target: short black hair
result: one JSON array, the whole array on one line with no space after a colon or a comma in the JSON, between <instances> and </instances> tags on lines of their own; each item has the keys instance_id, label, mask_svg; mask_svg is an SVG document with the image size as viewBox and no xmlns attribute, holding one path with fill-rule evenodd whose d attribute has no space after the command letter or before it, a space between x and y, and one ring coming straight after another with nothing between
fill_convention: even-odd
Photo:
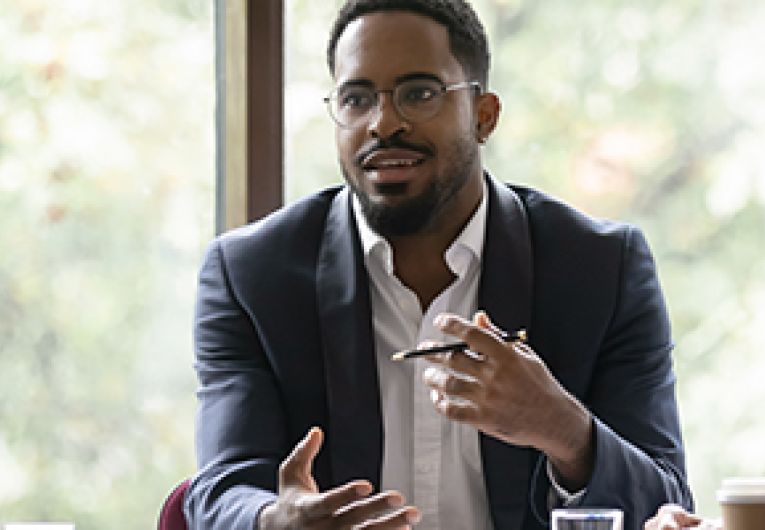
<instances>
[{"instance_id":1,"label":"short black hair","mask_svg":"<svg viewBox=\"0 0 765 530\"><path fill-rule=\"evenodd\" d=\"M449 37L450 49L470 80L478 81L484 90L487 86L490 57L485 30L473 8L464 0L347 0L338 13L331 31L327 51L327 60L330 72L334 76L336 44L339 38L349 23L366 14L385 11L404 11L426 16L446 27Z\"/></svg>"}]
</instances>

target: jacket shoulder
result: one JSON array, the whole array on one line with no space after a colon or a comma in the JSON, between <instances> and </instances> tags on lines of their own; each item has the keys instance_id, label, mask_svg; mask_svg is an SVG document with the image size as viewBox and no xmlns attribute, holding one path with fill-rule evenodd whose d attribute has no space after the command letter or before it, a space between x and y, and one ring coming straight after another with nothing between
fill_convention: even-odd
<instances>
[{"instance_id":1,"label":"jacket shoulder","mask_svg":"<svg viewBox=\"0 0 765 530\"><path fill-rule=\"evenodd\" d=\"M317 192L288 205L284 206L262 218L246 225L229 230L215 238L226 248L249 243L266 242L273 238L282 238L297 233L307 236L314 232L320 233L329 208L334 198L343 187L335 186Z\"/></svg>"},{"instance_id":2,"label":"jacket shoulder","mask_svg":"<svg viewBox=\"0 0 765 530\"><path fill-rule=\"evenodd\" d=\"M215 238L210 246L221 250L225 261L236 262L243 259L251 260L253 256L258 256L258 262L264 264L299 258L316 251L320 244L329 209L335 197L343 187L337 186L322 190L281 208L261 219L241 227L235 228L224 233Z\"/></svg>"},{"instance_id":3,"label":"jacket shoulder","mask_svg":"<svg viewBox=\"0 0 765 530\"><path fill-rule=\"evenodd\" d=\"M527 187L512 185L513 191L518 195L525 206L531 228L534 232L543 231L554 231L571 237L576 236L598 238L622 238L626 232L633 231L635 227L625 222L595 217L584 212L560 199L538 190Z\"/></svg>"}]
</instances>

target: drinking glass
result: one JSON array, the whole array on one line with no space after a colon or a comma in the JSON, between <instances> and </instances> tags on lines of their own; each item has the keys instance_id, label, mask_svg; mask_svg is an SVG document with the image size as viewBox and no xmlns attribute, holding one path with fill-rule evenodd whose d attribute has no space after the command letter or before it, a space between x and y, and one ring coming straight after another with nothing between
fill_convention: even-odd
<instances>
[{"instance_id":1,"label":"drinking glass","mask_svg":"<svg viewBox=\"0 0 765 530\"><path fill-rule=\"evenodd\" d=\"M555 509L552 513L552 530L622 530L623 526L623 514L621 510L617 509L591 508L572 508L568 509Z\"/></svg>"}]
</instances>

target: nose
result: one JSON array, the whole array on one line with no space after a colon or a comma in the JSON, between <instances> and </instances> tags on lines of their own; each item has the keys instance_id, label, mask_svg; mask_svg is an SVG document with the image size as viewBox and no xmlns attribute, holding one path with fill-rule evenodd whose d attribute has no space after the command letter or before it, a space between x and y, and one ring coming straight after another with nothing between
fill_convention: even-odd
<instances>
[{"instance_id":1,"label":"nose","mask_svg":"<svg viewBox=\"0 0 765 530\"><path fill-rule=\"evenodd\" d=\"M378 97L378 103L376 107L372 109L368 124L368 133L375 138L388 138L397 134L408 131L410 127L409 123L401 117L393 101L392 94L388 91L380 91Z\"/></svg>"}]
</instances>

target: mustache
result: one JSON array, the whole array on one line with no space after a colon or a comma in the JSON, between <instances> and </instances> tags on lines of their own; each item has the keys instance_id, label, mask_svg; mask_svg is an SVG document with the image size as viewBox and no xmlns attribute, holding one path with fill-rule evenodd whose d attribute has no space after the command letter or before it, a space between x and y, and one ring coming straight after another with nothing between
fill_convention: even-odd
<instances>
[{"instance_id":1,"label":"mustache","mask_svg":"<svg viewBox=\"0 0 765 530\"><path fill-rule=\"evenodd\" d=\"M374 152L383 149L390 149L394 148L411 150L429 156L433 156L434 152L430 147L406 142L396 135L388 138L379 138L374 140L363 146L356 155L355 160L357 165L362 165L364 160Z\"/></svg>"}]
</instances>

